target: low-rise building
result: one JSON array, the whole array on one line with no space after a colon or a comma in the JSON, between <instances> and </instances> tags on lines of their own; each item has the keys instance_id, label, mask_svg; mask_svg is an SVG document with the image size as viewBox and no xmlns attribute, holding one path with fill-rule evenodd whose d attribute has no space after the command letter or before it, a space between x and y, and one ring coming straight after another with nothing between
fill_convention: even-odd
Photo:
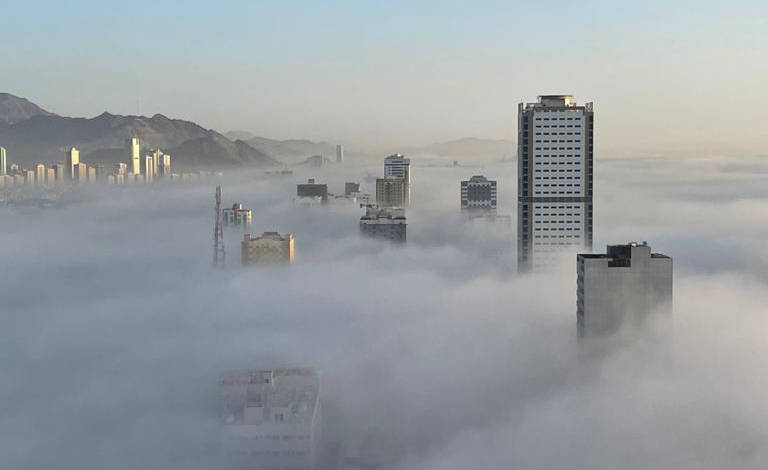
<instances>
[{"instance_id":1,"label":"low-rise building","mask_svg":"<svg viewBox=\"0 0 768 470\"><path fill-rule=\"evenodd\" d=\"M320 197L323 203L326 203L328 200L328 191L327 184L316 183L314 179L308 179L307 183L297 185L297 198L312 197Z\"/></svg>"},{"instance_id":2,"label":"low-rise building","mask_svg":"<svg viewBox=\"0 0 768 470\"><path fill-rule=\"evenodd\" d=\"M480 212L495 213L497 206L497 181L488 180L485 176L472 176L469 180L461 181L461 208L462 212Z\"/></svg>"},{"instance_id":3,"label":"low-rise building","mask_svg":"<svg viewBox=\"0 0 768 470\"><path fill-rule=\"evenodd\" d=\"M360 218L360 232L364 236L382 240L388 240L393 242L404 243L406 239L407 222L404 208L381 208L375 205L366 205L366 214Z\"/></svg>"},{"instance_id":4,"label":"low-rise building","mask_svg":"<svg viewBox=\"0 0 768 470\"><path fill-rule=\"evenodd\" d=\"M241 203L237 202L230 208L226 208L222 210L223 220L223 224L226 226L232 226L248 228L252 225L253 215L252 210L246 207Z\"/></svg>"},{"instance_id":5,"label":"low-rise building","mask_svg":"<svg viewBox=\"0 0 768 470\"><path fill-rule=\"evenodd\" d=\"M241 251L242 265L246 266L253 265L286 264L292 264L295 260L295 244L293 234L280 234L276 232L265 232L259 237L253 237L249 234L245 234L241 246Z\"/></svg>"},{"instance_id":6,"label":"low-rise building","mask_svg":"<svg viewBox=\"0 0 768 470\"><path fill-rule=\"evenodd\" d=\"M312 470L315 466L319 449L322 420L320 401L320 382L318 374L311 368L277 368L279 369L233 372L225 375L219 383L220 410L222 446L228 456L239 467L246 468L271 469L275 468Z\"/></svg>"}]
</instances>

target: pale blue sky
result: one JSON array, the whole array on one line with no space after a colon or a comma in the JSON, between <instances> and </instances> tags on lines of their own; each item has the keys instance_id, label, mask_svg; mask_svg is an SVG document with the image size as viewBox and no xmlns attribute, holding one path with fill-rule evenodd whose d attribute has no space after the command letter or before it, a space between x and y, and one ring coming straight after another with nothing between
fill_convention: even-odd
<instances>
[{"instance_id":1,"label":"pale blue sky","mask_svg":"<svg viewBox=\"0 0 768 470\"><path fill-rule=\"evenodd\" d=\"M276 138L299 137L347 142L353 146L381 149L468 136L514 139L517 102L545 93L572 92L579 101L592 100L596 104L600 148L613 155L765 153L768 68L768 12L765 2L643 2L589 1L575 2L337 1L317 2L135 1L118 4L100 1L19 1L2 7L0 90L22 95L59 114L92 116L104 111L135 114L138 99L142 114L157 113L188 119L222 131L240 129Z\"/></svg>"}]
</instances>

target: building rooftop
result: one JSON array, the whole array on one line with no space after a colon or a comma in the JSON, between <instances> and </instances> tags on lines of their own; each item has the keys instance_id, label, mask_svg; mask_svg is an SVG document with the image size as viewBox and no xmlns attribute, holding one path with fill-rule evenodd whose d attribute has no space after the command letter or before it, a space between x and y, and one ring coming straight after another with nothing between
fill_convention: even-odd
<instances>
[{"instance_id":1,"label":"building rooftop","mask_svg":"<svg viewBox=\"0 0 768 470\"><path fill-rule=\"evenodd\" d=\"M630 242L620 245L607 245L607 254L578 254L578 258L587 259L607 259L609 262L609 267L627 267L631 266L631 261L633 254L633 248L640 248L647 253L646 257L661 259L670 259L670 257L664 254L651 252L651 247L644 241L642 242Z\"/></svg>"},{"instance_id":2,"label":"building rooftop","mask_svg":"<svg viewBox=\"0 0 768 470\"><path fill-rule=\"evenodd\" d=\"M222 421L228 424L257 425L272 422L294 424L311 422L315 417L319 399L319 376L313 368L279 368L270 370L235 371L225 374L219 382L220 397L222 401L220 412Z\"/></svg>"},{"instance_id":3,"label":"building rooftop","mask_svg":"<svg viewBox=\"0 0 768 470\"><path fill-rule=\"evenodd\" d=\"M244 238L248 241L264 239L269 239L276 240L285 241L289 240L293 238L293 233L283 234L276 232L267 231L269 232L263 232L262 236L254 237L250 234L244 234Z\"/></svg>"}]
</instances>

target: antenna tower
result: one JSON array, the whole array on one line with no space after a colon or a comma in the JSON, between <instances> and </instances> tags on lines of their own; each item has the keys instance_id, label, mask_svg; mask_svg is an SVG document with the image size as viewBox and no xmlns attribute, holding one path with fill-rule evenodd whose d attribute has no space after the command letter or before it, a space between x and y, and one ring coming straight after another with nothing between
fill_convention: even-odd
<instances>
[{"instance_id":1,"label":"antenna tower","mask_svg":"<svg viewBox=\"0 0 768 470\"><path fill-rule=\"evenodd\" d=\"M225 266L225 252L221 214L221 187L220 185L216 187L215 196L215 217L214 240L213 266Z\"/></svg>"}]
</instances>

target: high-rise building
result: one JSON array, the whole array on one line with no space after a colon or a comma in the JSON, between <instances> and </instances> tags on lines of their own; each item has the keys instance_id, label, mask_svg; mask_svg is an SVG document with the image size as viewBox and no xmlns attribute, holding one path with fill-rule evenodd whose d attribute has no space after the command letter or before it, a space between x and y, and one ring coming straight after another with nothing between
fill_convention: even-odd
<instances>
[{"instance_id":1,"label":"high-rise building","mask_svg":"<svg viewBox=\"0 0 768 470\"><path fill-rule=\"evenodd\" d=\"M354 194L352 193L359 193L360 191L360 183L352 182L345 182L345 196L350 196Z\"/></svg>"},{"instance_id":2,"label":"high-rise building","mask_svg":"<svg viewBox=\"0 0 768 470\"><path fill-rule=\"evenodd\" d=\"M56 183L56 172L55 168L47 168L46 170L45 181L48 186L54 186Z\"/></svg>"},{"instance_id":3,"label":"high-rise building","mask_svg":"<svg viewBox=\"0 0 768 470\"><path fill-rule=\"evenodd\" d=\"M28 186L34 186L36 183L36 174L35 170L26 170L24 173L24 184Z\"/></svg>"},{"instance_id":4,"label":"high-rise building","mask_svg":"<svg viewBox=\"0 0 768 470\"><path fill-rule=\"evenodd\" d=\"M651 315L658 314L665 316L671 315L673 288L673 263L671 257L657 253L652 253L650 246L644 242L621 245L607 246L607 254L578 254L577 259L577 317L578 331L580 335L611 333L626 325L638 326Z\"/></svg>"},{"instance_id":5,"label":"high-rise building","mask_svg":"<svg viewBox=\"0 0 768 470\"><path fill-rule=\"evenodd\" d=\"M46 181L46 169L45 164L39 163L35 165L35 181L38 186L43 186Z\"/></svg>"},{"instance_id":6,"label":"high-rise building","mask_svg":"<svg viewBox=\"0 0 768 470\"><path fill-rule=\"evenodd\" d=\"M344 159L344 148L342 144L337 144L336 147L336 162L339 163L343 163Z\"/></svg>"},{"instance_id":7,"label":"high-rise building","mask_svg":"<svg viewBox=\"0 0 768 470\"><path fill-rule=\"evenodd\" d=\"M401 207L406 206L408 202L407 187L407 182L405 178L385 177L387 178L377 178L376 183L376 201L378 205L385 207Z\"/></svg>"},{"instance_id":8,"label":"high-rise building","mask_svg":"<svg viewBox=\"0 0 768 470\"><path fill-rule=\"evenodd\" d=\"M308 179L308 182L304 184L297 184L297 196L300 198L304 198L306 197L311 198L316 197L320 197L323 203L327 203L328 199L328 193L327 184L322 184L316 183L314 179Z\"/></svg>"},{"instance_id":9,"label":"high-rise building","mask_svg":"<svg viewBox=\"0 0 768 470\"><path fill-rule=\"evenodd\" d=\"M230 208L226 208L222 210L223 220L223 224L226 226L244 227L245 230L252 225L253 215L252 210L244 207L243 203L236 203Z\"/></svg>"},{"instance_id":10,"label":"high-rise building","mask_svg":"<svg viewBox=\"0 0 768 470\"><path fill-rule=\"evenodd\" d=\"M395 242L405 242L406 238L407 222L404 208L381 208L375 205L367 205L365 215L360 218L360 233L367 237Z\"/></svg>"},{"instance_id":11,"label":"high-rise building","mask_svg":"<svg viewBox=\"0 0 768 470\"><path fill-rule=\"evenodd\" d=\"M71 147L67 154L66 163L68 171L68 178L71 182L75 180L75 166L80 163L79 156L79 150L75 147Z\"/></svg>"},{"instance_id":12,"label":"high-rise building","mask_svg":"<svg viewBox=\"0 0 768 470\"><path fill-rule=\"evenodd\" d=\"M396 178L404 179L405 195L405 202L402 204L406 206L409 204L411 195L411 183L412 183L410 167L410 159L401 154L394 154L385 158L384 163L384 177L389 179Z\"/></svg>"},{"instance_id":13,"label":"high-rise building","mask_svg":"<svg viewBox=\"0 0 768 470\"><path fill-rule=\"evenodd\" d=\"M295 247L293 234L288 234L282 235L276 232L265 232L259 237L253 237L249 234L245 234L241 246L241 253L242 265L246 266L253 265L278 264L292 264L295 260Z\"/></svg>"},{"instance_id":14,"label":"high-rise building","mask_svg":"<svg viewBox=\"0 0 768 470\"><path fill-rule=\"evenodd\" d=\"M56 183L61 184L66 180L65 175L69 174L66 165L60 163L54 164Z\"/></svg>"},{"instance_id":15,"label":"high-rise building","mask_svg":"<svg viewBox=\"0 0 768 470\"><path fill-rule=\"evenodd\" d=\"M571 95L541 95L536 103L520 103L518 107L518 268L520 272L545 269L564 261L564 255L585 249L589 251L592 247L593 228L593 107L591 102L579 107Z\"/></svg>"},{"instance_id":16,"label":"high-rise building","mask_svg":"<svg viewBox=\"0 0 768 470\"><path fill-rule=\"evenodd\" d=\"M169 179L171 176L171 159L170 155L162 154L161 159L159 165L159 172L160 170L159 176L165 179Z\"/></svg>"},{"instance_id":17,"label":"high-rise building","mask_svg":"<svg viewBox=\"0 0 768 470\"><path fill-rule=\"evenodd\" d=\"M91 166L92 167L88 167L87 172L87 181L92 184L97 182L97 173L96 168Z\"/></svg>"},{"instance_id":18,"label":"high-rise building","mask_svg":"<svg viewBox=\"0 0 768 470\"><path fill-rule=\"evenodd\" d=\"M7 152L5 148L4 147L0 147L0 176L3 176L7 174Z\"/></svg>"},{"instance_id":19,"label":"high-rise building","mask_svg":"<svg viewBox=\"0 0 768 470\"><path fill-rule=\"evenodd\" d=\"M88 165L82 162L80 162L74 165L74 179L76 183L80 185L87 184L88 180Z\"/></svg>"},{"instance_id":20,"label":"high-rise building","mask_svg":"<svg viewBox=\"0 0 768 470\"><path fill-rule=\"evenodd\" d=\"M469 180L461 181L460 185L461 193L461 211L482 212L495 213L497 206L497 182L489 180L484 176L472 176Z\"/></svg>"},{"instance_id":21,"label":"high-rise building","mask_svg":"<svg viewBox=\"0 0 768 470\"><path fill-rule=\"evenodd\" d=\"M141 166L140 149L141 151L140 141L138 137L132 137L129 141L131 172L135 175L141 174Z\"/></svg>"},{"instance_id":22,"label":"high-rise building","mask_svg":"<svg viewBox=\"0 0 768 470\"><path fill-rule=\"evenodd\" d=\"M151 183L154 178L154 155L146 155L145 157L144 174L144 178L146 183Z\"/></svg>"},{"instance_id":23,"label":"high-rise building","mask_svg":"<svg viewBox=\"0 0 768 470\"><path fill-rule=\"evenodd\" d=\"M221 427L221 443L236 468L273 469L294 469L311 470L315 467L320 446L322 425L319 375L311 368L277 368L272 370L259 370L229 373L223 376L219 383L219 392Z\"/></svg>"}]
</instances>

